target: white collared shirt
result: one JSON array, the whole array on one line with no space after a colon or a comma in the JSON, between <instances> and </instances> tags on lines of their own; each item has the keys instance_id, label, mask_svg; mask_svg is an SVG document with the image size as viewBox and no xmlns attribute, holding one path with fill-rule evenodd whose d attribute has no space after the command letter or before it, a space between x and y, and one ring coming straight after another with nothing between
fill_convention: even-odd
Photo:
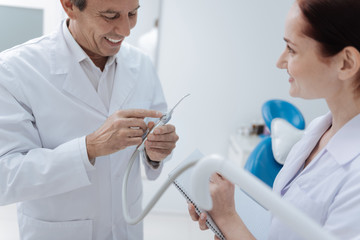
<instances>
[{"instance_id":1,"label":"white collared shirt","mask_svg":"<svg viewBox=\"0 0 360 240\"><path fill-rule=\"evenodd\" d=\"M309 125L303 138L294 146L289 155L284 166L278 175L274 183L274 191L280 194L282 198L290 202L316 221L327 230L336 236L340 239L360 239L360 231L358 227L360 219L360 114L355 117L347 123L332 137L328 143L317 155L306 168L302 170L305 161L313 149L324 132L328 129L332 122L332 116L329 112L327 115L316 119ZM302 239L278 219L274 216L270 230L269 239Z\"/></svg>"},{"instance_id":2,"label":"white collared shirt","mask_svg":"<svg viewBox=\"0 0 360 240\"><path fill-rule=\"evenodd\" d=\"M63 21L63 35L64 33L66 43L70 50L73 54L73 56L79 63L86 74L89 80L98 94L107 110L109 110L110 103L112 92L113 84L115 76L117 62L115 56L110 56L107 61L104 70L102 71L95 65L89 57L75 40L71 34L68 28L67 23L69 21Z\"/></svg>"},{"instance_id":3,"label":"white collared shirt","mask_svg":"<svg viewBox=\"0 0 360 240\"><path fill-rule=\"evenodd\" d=\"M89 57L75 40L71 34L67 26L68 20L63 22L63 36L64 34L66 44L71 52L73 53L73 56L80 65L97 93L99 97L102 101L107 110L109 111L110 103L115 75L117 62L115 56L110 56L107 61L104 70L102 71L95 65ZM93 167L87 158L83 158L84 164L87 170L93 169Z\"/></svg>"}]
</instances>

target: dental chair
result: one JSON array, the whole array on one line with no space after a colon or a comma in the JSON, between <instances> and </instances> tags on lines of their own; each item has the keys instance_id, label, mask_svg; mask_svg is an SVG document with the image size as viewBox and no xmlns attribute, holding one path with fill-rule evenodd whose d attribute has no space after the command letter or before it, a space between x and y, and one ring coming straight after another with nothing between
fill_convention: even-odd
<instances>
[{"instance_id":1,"label":"dental chair","mask_svg":"<svg viewBox=\"0 0 360 240\"><path fill-rule=\"evenodd\" d=\"M277 162L274 157L272 149L272 144L271 137L264 137L258 144L249 156L244 167L247 170L260 179L269 186L272 187L275 178L278 173L283 166Z\"/></svg>"},{"instance_id":2,"label":"dental chair","mask_svg":"<svg viewBox=\"0 0 360 240\"><path fill-rule=\"evenodd\" d=\"M265 124L270 131L271 135L264 137L250 154L245 164L244 168L260 179L269 186L272 187L275 178L284 163L288 153L292 147L301 137L303 133L303 129L305 128L305 121L299 109L287 101L277 99L273 99L264 103L262 107L262 114Z\"/></svg>"},{"instance_id":3,"label":"dental chair","mask_svg":"<svg viewBox=\"0 0 360 240\"><path fill-rule=\"evenodd\" d=\"M280 118L284 119L298 129L303 130L305 127L305 121L303 116L299 109L292 104L286 101L278 99L271 99L273 100L269 100L263 104L262 109L262 115L265 123L267 127L271 130L271 124L272 120L276 118Z\"/></svg>"}]
</instances>

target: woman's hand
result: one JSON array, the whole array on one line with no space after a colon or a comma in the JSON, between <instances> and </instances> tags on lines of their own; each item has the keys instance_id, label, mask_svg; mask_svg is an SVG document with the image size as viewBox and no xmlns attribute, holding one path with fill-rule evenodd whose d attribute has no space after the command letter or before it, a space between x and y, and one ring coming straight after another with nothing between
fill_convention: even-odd
<instances>
[{"instance_id":1,"label":"woman's hand","mask_svg":"<svg viewBox=\"0 0 360 240\"><path fill-rule=\"evenodd\" d=\"M210 193L212 198L213 204L213 208L209 213L216 224L227 240L248 239L255 239L252 235L248 230L237 213L235 207L234 193L235 189L234 185L218 173L214 173L210 179ZM200 216L196 213L194 206L190 203L188 205L189 213L193 221L198 221L200 230L207 230L208 228L206 224L207 213L201 213ZM216 240L220 240L215 234L214 239Z\"/></svg>"}]
</instances>

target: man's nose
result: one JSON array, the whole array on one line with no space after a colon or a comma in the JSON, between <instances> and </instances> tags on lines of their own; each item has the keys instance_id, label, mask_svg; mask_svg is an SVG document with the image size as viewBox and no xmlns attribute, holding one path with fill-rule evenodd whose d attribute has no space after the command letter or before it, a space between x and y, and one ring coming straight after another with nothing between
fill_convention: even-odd
<instances>
[{"instance_id":1,"label":"man's nose","mask_svg":"<svg viewBox=\"0 0 360 240\"><path fill-rule=\"evenodd\" d=\"M131 24L129 18L127 16L119 19L119 21L116 21L115 29L115 33L122 36L126 37L130 35L131 29Z\"/></svg>"}]
</instances>

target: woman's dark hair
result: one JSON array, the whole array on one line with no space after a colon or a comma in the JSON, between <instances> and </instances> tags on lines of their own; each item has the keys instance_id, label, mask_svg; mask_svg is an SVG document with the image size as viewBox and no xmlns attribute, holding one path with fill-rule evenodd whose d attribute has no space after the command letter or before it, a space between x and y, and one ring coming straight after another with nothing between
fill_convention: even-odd
<instances>
[{"instance_id":1,"label":"woman's dark hair","mask_svg":"<svg viewBox=\"0 0 360 240\"><path fill-rule=\"evenodd\" d=\"M74 5L78 8L79 8L80 11L83 11L85 9L87 1L86 3L86 0L71 0Z\"/></svg>"},{"instance_id":2,"label":"woman's dark hair","mask_svg":"<svg viewBox=\"0 0 360 240\"><path fill-rule=\"evenodd\" d=\"M312 38L321 44L321 52L325 58L335 55L348 46L353 46L360 52L360 0L297 0L303 15L308 23L306 27L303 29L303 33L307 36Z\"/></svg>"}]
</instances>

